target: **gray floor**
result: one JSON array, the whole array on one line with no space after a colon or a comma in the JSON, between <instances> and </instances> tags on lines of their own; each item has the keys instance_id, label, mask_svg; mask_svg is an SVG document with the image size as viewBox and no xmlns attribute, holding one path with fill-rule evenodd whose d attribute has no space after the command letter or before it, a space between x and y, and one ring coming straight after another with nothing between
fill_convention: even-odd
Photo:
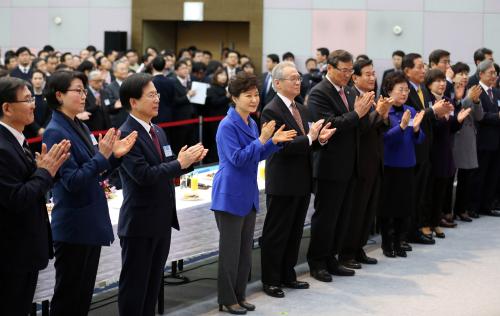
<instances>
[{"instance_id":1,"label":"gray floor","mask_svg":"<svg viewBox=\"0 0 500 316\"><path fill-rule=\"evenodd\" d=\"M303 263L308 242L307 232L302 244L300 263L298 270L301 280L310 282L311 286L310 290L287 290L285 299L271 298L261 292L260 275L259 250L254 250L254 274L248 290L248 300L257 305L257 311L248 314L253 316L264 315L426 315L500 315L500 270L498 266L500 262L500 218L483 217L471 223L460 223L458 228L445 230L447 238L443 240L438 240L435 246L424 246L416 245L408 258L389 259L383 256L375 238L376 244L367 247L369 254L379 260L379 264L374 266L364 266L355 277L334 277L334 283L321 283L311 278L307 272L307 265ZM166 313L170 315L218 315L215 296L216 292L216 280L201 280L186 285L166 287ZM209 265L184 273L194 280L200 278L215 278L217 265L213 259L203 263ZM117 315L116 303L111 299L94 305L90 315ZM112 291L97 298L99 300L116 293ZM109 302L110 304L101 308L96 308Z\"/></svg>"}]
</instances>

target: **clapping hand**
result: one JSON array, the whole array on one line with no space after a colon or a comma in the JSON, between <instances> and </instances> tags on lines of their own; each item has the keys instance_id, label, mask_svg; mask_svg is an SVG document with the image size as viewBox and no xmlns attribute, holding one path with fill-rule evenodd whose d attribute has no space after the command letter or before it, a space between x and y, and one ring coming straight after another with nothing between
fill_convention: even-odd
<instances>
[{"instance_id":1,"label":"clapping hand","mask_svg":"<svg viewBox=\"0 0 500 316\"><path fill-rule=\"evenodd\" d=\"M455 94L455 98L456 100L460 100L464 97L465 91L465 87L464 83L460 82L459 82L454 85Z\"/></svg>"},{"instance_id":2,"label":"clapping hand","mask_svg":"<svg viewBox=\"0 0 500 316\"><path fill-rule=\"evenodd\" d=\"M36 153L36 161L37 167L47 170L52 177L54 177L61 166L70 156L69 150L71 145L69 140L62 140L60 143L56 144L47 152L47 148L46 144L42 144L41 151L40 153Z\"/></svg>"},{"instance_id":3,"label":"clapping hand","mask_svg":"<svg viewBox=\"0 0 500 316\"><path fill-rule=\"evenodd\" d=\"M415 133L419 131L420 127L420 125L424 117L425 113L424 111L419 111L415 116L413 122L413 129Z\"/></svg>"},{"instance_id":4,"label":"clapping hand","mask_svg":"<svg viewBox=\"0 0 500 316\"><path fill-rule=\"evenodd\" d=\"M438 101L432 106L432 108L435 114L438 118L441 118L453 111L454 109L453 105L445 100L446 99L442 99Z\"/></svg>"},{"instance_id":5,"label":"clapping hand","mask_svg":"<svg viewBox=\"0 0 500 316\"><path fill-rule=\"evenodd\" d=\"M262 125L261 132L259 139L261 143L261 144L265 144L272 136L275 130L275 127L276 123L273 119L272 121L266 122Z\"/></svg>"},{"instance_id":6,"label":"clapping hand","mask_svg":"<svg viewBox=\"0 0 500 316\"><path fill-rule=\"evenodd\" d=\"M318 138L319 134L324 122L324 119L321 119L311 124L308 135L313 142Z\"/></svg>"},{"instance_id":7,"label":"clapping hand","mask_svg":"<svg viewBox=\"0 0 500 316\"><path fill-rule=\"evenodd\" d=\"M359 96L357 97L356 98L354 106L354 110L358 115L360 118L366 115L368 112L373 102L374 94L374 92L369 92L364 94L360 98Z\"/></svg>"},{"instance_id":8,"label":"clapping hand","mask_svg":"<svg viewBox=\"0 0 500 316\"><path fill-rule=\"evenodd\" d=\"M121 131L117 130L117 137L115 142L113 146L113 154L116 158L120 158L129 152L135 143L137 139L138 135L137 131L134 131L131 133L126 137L120 140Z\"/></svg>"},{"instance_id":9,"label":"clapping hand","mask_svg":"<svg viewBox=\"0 0 500 316\"><path fill-rule=\"evenodd\" d=\"M467 108L467 109L462 108L458 114L457 117L457 121L460 123L462 123L466 117L470 114L472 109L471 108Z\"/></svg>"},{"instance_id":10,"label":"clapping hand","mask_svg":"<svg viewBox=\"0 0 500 316\"><path fill-rule=\"evenodd\" d=\"M482 92L482 89L480 85L479 84L471 87L468 91L468 96L473 102L477 104L480 100L480 96Z\"/></svg>"},{"instance_id":11,"label":"clapping hand","mask_svg":"<svg viewBox=\"0 0 500 316\"><path fill-rule=\"evenodd\" d=\"M186 145L182 147L178 155L177 159L181 165L181 169L185 169L192 165L194 163L202 160L205 156L208 151L209 150L205 149L201 143L197 144L189 147Z\"/></svg>"},{"instance_id":12,"label":"clapping hand","mask_svg":"<svg viewBox=\"0 0 500 316\"><path fill-rule=\"evenodd\" d=\"M410 110L406 110L403 115L401 120L400 127L403 130L405 130L409 124L411 118L411 114Z\"/></svg>"},{"instance_id":13,"label":"clapping hand","mask_svg":"<svg viewBox=\"0 0 500 316\"><path fill-rule=\"evenodd\" d=\"M289 130L285 131L284 129L285 127L284 123L274 134L272 138L272 142L275 144L282 142L287 142L292 140L296 137L297 133L297 131L292 129L293 130Z\"/></svg>"},{"instance_id":14,"label":"clapping hand","mask_svg":"<svg viewBox=\"0 0 500 316\"><path fill-rule=\"evenodd\" d=\"M330 128L331 126L331 122L328 122L321 130L319 136L319 142L322 144L326 143L333 135L336 131L336 128Z\"/></svg>"},{"instance_id":15,"label":"clapping hand","mask_svg":"<svg viewBox=\"0 0 500 316\"><path fill-rule=\"evenodd\" d=\"M113 152L114 144L117 138L116 128L112 128L107 131L107 132L104 137L100 133L99 138L98 145L99 151L106 159L110 159L109 158Z\"/></svg>"},{"instance_id":16,"label":"clapping hand","mask_svg":"<svg viewBox=\"0 0 500 316\"><path fill-rule=\"evenodd\" d=\"M80 120L85 121L89 120L89 119L92 114L93 113L87 112L89 111L85 111L80 113L79 113L75 116Z\"/></svg>"},{"instance_id":17,"label":"clapping hand","mask_svg":"<svg viewBox=\"0 0 500 316\"><path fill-rule=\"evenodd\" d=\"M380 96L377 102L376 106L376 110L378 114L384 118L384 119L388 117L388 114L391 107L394 102L394 100L392 97L388 97L386 98L382 96Z\"/></svg>"}]
</instances>

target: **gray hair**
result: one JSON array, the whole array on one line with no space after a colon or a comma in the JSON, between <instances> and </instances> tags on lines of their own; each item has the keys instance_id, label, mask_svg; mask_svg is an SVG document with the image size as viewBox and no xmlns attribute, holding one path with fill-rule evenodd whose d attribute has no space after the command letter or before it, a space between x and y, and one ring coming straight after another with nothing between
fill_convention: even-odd
<instances>
[{"instance_id":1,"label":"gray hair","mask_svg":"<svg viewBox=\"0 0 500 316\"><path fill-rule=\"evenodd\" d=\"M127 65L128 68L128 61L119 60L113 63L112 71L114 72L116 71L119 64L123 64Z\"/></svg>"},{"instance_id":2,"label":"gray hair","mask_svg":"<svg viewBox=\"0 0 500 316\"><path fill-rule=\"evenodd\" d=\"M486 71L492 67L494 67L494 63L493 61L489 59L486 59L484 60L478 64L477 69L477 73L485 72Z\"/></svg>"},{"instance_id":3,"label":"gray hair","mask_svg":"<svg viewBox=\"0 0 500 316\"><path fill-rule=\"evenodd\" d=\"M277 90L275 86L274 80L280 80L284 79L283 74L284 69L290 67L296 69L296 67L294 63L289 61L283 61L279 63L273 68L271 76L272 76L272 85L275 91L276 90Z\"/></svg>"},{"instance_id":4,"label":"gray hair","mask_svg":"<svg viewBox=\"0 0 500 316\"><path fill-rule=\"evenodd\" d=\"M100 71L98 70L94 70L90 72L88 76L89 81L92 80L94 80L99 77L101 79L102 79L102 75Z\"/></svg>"}]
</instances>

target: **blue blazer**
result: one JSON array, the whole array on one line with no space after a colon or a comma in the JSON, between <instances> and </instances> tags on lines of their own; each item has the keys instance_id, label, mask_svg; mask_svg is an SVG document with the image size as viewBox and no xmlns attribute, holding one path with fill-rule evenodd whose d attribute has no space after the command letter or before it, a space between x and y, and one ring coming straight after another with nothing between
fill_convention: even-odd
<instances>
[{"instance_id":1,"label":"blue blazer","mask_svg":"<svg viewBox=\"0 0 500 316\"><path fill-rule=\"evenodd\" d=\"M405 130L401 130L400 123L405 110L409 109L411 113L411 118L415 118L416 112L414 108L403 104L403 111L397 110L393 107L389 110L390 129L384 133L384 165L391 167L407 168L415 166L416 164L415 144L421 144L425 137L424 133L420 127L418 134L413 132L413 126L408 126Z\"/></svg>"},{"instance_id":2,"label":"blue blazer","mask_svg":"<svg viewBox=\"0 0 500 316\"><path fill-rule=\"evenodd\" d=\"M170 234L172 227L179 229L179 225L176 212L175 191L173 179L192 170L192 168L182 169L175 156L168 152L169 144L163 130L155 125L153 127L158 137L162 150L161 159L149 134L142 125L129 115L127 119L120 128L123 138L134 131L138 131L138 138L132 149L124 156L120 170L120 174L122 182L124 199L120 211L118 227L118 236L135 237L164 237ZM167 158L165 152L170 155Z\"/></svg>"},{"instance_id":3,"label":"blue blazer","mask_svg":"<svg viewBox=\"0 0 500 316\"><path fill-rule=\"evenodd\" d=\"M55 144L65 139L71 141L71 157L59 168L57 180L52 192L55 205L52 212L52 220L51 224L54 241L59 241L77 244L94 245L110 245L114 239L107 201L103 190L99 183L104 179L101 175L106 171L111 169L120 162L112 157L108 161L98 150L97 145L92 146L90 130L84 125L86 136L74 128L68 118L58 111L54 111L50 122L43 135L43 141L49 149ZM88 137L86 141L81 136Z\"/></svg>"},{"instance_id":4,"label":"blue blazer","mask_svg":"<svg viewBox=\"0 0 500 316\"><path fill-rule=\"evenodd\" d=\"M264 160L273 153L278 151L281 147L272 143L271 138L263 146L258 139L259 133L257 125L253 119L249 117L249 126L245 123L239 114L235 111L234 107L230 107L225 118L221 122L218 128L216 136L217 146L219 158L219 169L214 178L212 193L212 202L211 209L215 211L224 211L239 216L246 216L254 207L258 212L259 208L259 193L257 183L257 174L259 161Z\"/></svg>"}]
</instances>

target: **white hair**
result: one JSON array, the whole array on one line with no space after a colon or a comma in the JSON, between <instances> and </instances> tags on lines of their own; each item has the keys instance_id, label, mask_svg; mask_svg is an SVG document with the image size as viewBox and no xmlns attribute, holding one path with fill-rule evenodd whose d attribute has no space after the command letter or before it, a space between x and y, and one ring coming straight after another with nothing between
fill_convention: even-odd
<instances>
[{"instance_id":1,"label":"white hair","mask_svg":"<svg viewBox=\"0 0 500 316\"><path fill-rule=\"evenodd\" d=\"M284 69L290 67L296 70L296 67L294 63L289 61L282 61L275 66L272 71L271 78L272 76L272 85L275 91L276 90L277 90L275 85L274 80L280 80L284 79L283 74Z\"/></svg>"}]
</instances>

